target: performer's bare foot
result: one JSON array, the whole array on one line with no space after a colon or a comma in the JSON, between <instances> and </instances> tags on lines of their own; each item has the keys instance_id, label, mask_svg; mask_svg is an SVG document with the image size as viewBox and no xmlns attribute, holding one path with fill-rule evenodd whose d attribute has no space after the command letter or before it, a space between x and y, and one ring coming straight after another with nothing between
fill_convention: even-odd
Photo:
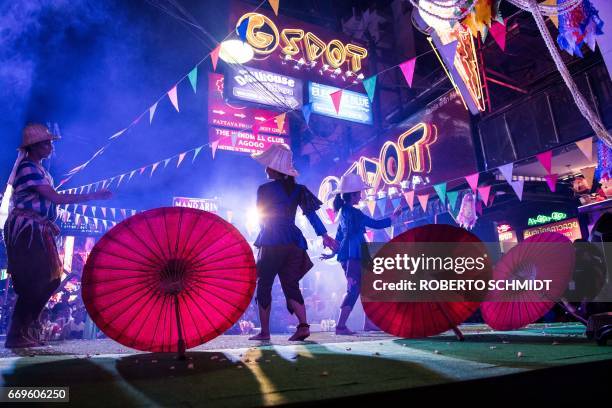
<instances>
[{"instance_id":1,"label":"performer's bare foot","mask_svg":"<svg viewBox=\"0 0 612 408\"><path fill-rule=\"evenodd\" d=\"M296 331L288 340L291 341L302 341L311 335L310 334L309 325L305 323L302 323L297 326Z\"/></svg>"},{"instance_id":2,"label":"performer's bare foot","mask_svg":"<svg viewBox=\"0 0 612 408\"><path fill-rule=\"evenodd\" d=\"M268 334L261 332L260 333L256 335L249 338L249 340L260 341L269 341L270 339L270 335L271 334L267 333Z\"/></svg>"},{"instance_id":3,"label":"performer's bare foot","mask_svg":"<svg viewBox=\"0 0 612 408\"><path fill-rule=\"evenodd\" d=\"M355 332L351 330L347 327L336 327L335 332L336 335L346 335L348 336L356 334Z\"/></svg>"}]
</instances>

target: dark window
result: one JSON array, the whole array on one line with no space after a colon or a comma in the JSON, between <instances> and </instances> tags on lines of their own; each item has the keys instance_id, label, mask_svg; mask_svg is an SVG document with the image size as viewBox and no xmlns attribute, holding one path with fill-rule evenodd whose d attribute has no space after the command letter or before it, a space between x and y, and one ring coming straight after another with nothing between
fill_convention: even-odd
<instances>
[{"instance_id":1,"label":"dark window","mask_svg":"<svg viewBox=\"0 0 612 408\"><path fill-rule=\"evenodd\" d=\"M479 125L479 130L486 160L488 168L496 167L516 160L508 133L507 133L503 115L482 121Z\"/></svg>"}]
</instances>

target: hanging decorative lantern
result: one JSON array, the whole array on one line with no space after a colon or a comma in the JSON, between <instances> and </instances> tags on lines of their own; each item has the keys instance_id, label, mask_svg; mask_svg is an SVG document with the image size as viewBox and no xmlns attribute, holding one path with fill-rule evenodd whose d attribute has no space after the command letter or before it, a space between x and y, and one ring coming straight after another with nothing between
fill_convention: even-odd
<instances>
[{"instance_id":1,"label":"hanging decorative lantern","mask_svg":"<svg viewBox=\"0 0 612 408\"><path fill-rule=\"evenodd\" d=\"M474 193L470 192L464 195L461 203L460 210L456 218L456 222L458 223L460 227L467 229L472 229L475 225L478 218L476 212L476 199Z\"/></svg>"},{"instance_id":2,"label":"hanging decorative lantern","mask_svg":"<svg viewBox=\"0 0 612 408\"><path fill-rule=\"evenodd\" d=\"M444 33L450 31L460 13L457 0L419 0L418 6L420 15L425 22L438 33Z\"/></svg>"}]
</instances>

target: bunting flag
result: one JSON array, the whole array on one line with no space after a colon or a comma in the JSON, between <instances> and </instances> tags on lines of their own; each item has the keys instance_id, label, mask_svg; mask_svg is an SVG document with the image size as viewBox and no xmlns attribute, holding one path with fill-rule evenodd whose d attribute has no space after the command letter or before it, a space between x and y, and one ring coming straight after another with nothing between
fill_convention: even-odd
<instances>
[{"instance_id":1,"label":"bunting flag","mask_svg":"<svg viewBox=\"0 0 612 408\"><path fill-rule=\"evenodd\" d=\"M151 177L157 168L159 166L160 162L157 162L153 164L151 169L150 176Z\"/></svg>"},{"instance_id":2,"label":"bunting flag","mask_svg":"<svg viewBox=\"0 0 612 408\"><path fill-rule=\"evenodd\" d=\"M402 199L398 197L391 200L391 202L393 210L397 209L401 204Z\"/></svg>"},{"instance_id":3,"label":"bunting flag","mask_svg":"<svg viewBox=\"0 0 612 408\"><path fill-rule=\"evenodd\" d=\"M376 200L376 205L379 210L379 213L382 215L386 214L387 200L386 198L381 198L383 199Z\"/></svg>"},{"instance_id":4,"label":"bunting flag","mask_svg":"<svg viewBox=\"0 0 612 408\"><path fill-rule=\"evenodd\" d=\"M155 112L157 109L157 103L159 102L155 102L149 109L149 126L152 122L153 124L153 116L155 116Z\"/></svg>"},{"instance_id":5,"label":"bunting flag","mask_svg":"<svg viewBox=\"0 0 612 408\"><path fill-rule=\"evenodd\" d=\"M409 207L412 212L414 208L414 190L410 190L412 191L404 192L404 196Z\"/></svg>"},{"instance_id":6,"label":"bunting flag","mask_svg":"<svg viewBox=\"0 0 612 408\"><path fill-rule=\"evenodd\" d=\"M451 191L446 194L451 210L453 210L455 209L459 193L458 191Z\"/></svg>"},{"instance_id":7,"label":"bunting flag","mask_svg":"<svg viewBox=\"0 0 612 408\"><path fill-rule=\"evenodd\" d=\"M250 20L250 18L245 18L241 23L236 29L236 31L240 39L243 43L246 42L246 35L248 27Z\"/></svg>"},{"instance_id":8,"label":"bunting flag","mask_svg":"<svg viewBox=\"0 0 612 408\"><path fill-rule=\"evenodd\" d=\"M74 214L75 216L75 223L77 226L81 223L80 222L81 215L77 213L78 214Z\"/></svg>"},{"instance_id":9,"label":"bunting flag","mask_svg":"<svg viewBox=\"0 0 612 408\"><path fill-rule=\"evenodd\" d=\"M479 173L475 173L464 177L466 180L473 192L476 193L477 191L479 177Z\"/></svg>"},{"instance_id":10,"label":"bunting flag","mask_svg":"<svg viewBox=\"0 0 612 408\"><path fill-rule=\"evenodd\" d=\"M488 186L484 186L478 187L478 194L479 194L482 201L484 202L485 206L487 206L489 202L491 187L490 185L486 185Z\"/></svg>"},{"instance_id":11,"label":"bunting flag","mask_svg":"<svg viewBox=\"0 0 612 408\"><path fill-rule=\"evenodd\" d=\"M444 61L451 64L454 62L457 49L458 41L456 41L456 40L452 42L442 46L439 50L442 57Z\"/></svg>"},{"instance_id":12,"label":"bunting flag","mask_svg":"<svg viewBox=\"0 0 612 408\"><path fill-rule=\"evenodd\" d=\"M196 66L189 72L188 77L190 83L195 94L196 92L197 94L197 85L198 67Z\"/></svg>"},{"instance_id":13,"label":"bunting flag","mask_svg":"<svg viewBox=\"0 0 612 408\"><path fill-rule=\"evenodd\" d=\"M274 120L277 125L277 127L279 134L283 132L286 115L286 113L282 113L274 118Z\"/></svg>"},{"instance_id":14,"label":"bunting flag","mask_svg":"<svg viewBox=\"0 0 612 408\"><path fill-rule=\"evenodd\" d=\"M122 218L124 218L125 220L126 216L126 210L124 209L120 209L120 214L121 212Z\"/></svg>"},{"instance_id":15,"label":"bunting flag","mask_svg":"<svg viewBox=\"0 0 612 408\"><path fill-rule=\"evenodd\" d=\"M334 210L331 208L326 208L326 213L331 223L334 223L335 221L336 214Z\"/></svg>"},{"instance_id":16,"label":"bunting flag","mask_svg":"<svg viewBox=\"0 0 612 408\"><path fill-rule=\"evenodd\" d=\"M83 215L86 214L86 211L88 207L88 205L81 205L81 210Z\"/></svg>"},{"instance_id":17,"label":"bunting flag","mask_svg":"<svg viewBox=\"0 0 612 408\"><path fill-rule=\"evenodd\" d=\"M556 185L558 177L558 174L550 174L545 176L546 182L551 192L556 192Z\"/></svg>"},{"instance_id":18,"label":"bunting flag","mask_svg":"<svg viewBox=\"0 0 612 408\"><path fill-rule=\"evenodd\" d=\"M400 68L406 81L410 88L411 86L412 88L415 66L416 62L416 58L412 58L400 64Z\"/></svg>"},{"instance_id":19,"label":"bunting flag","mask_svg":"<svg viewBox=\"0 0 612 408\"><path fill-rule=\"evenodd\" d=\"M145 167L141 167L139 170L140 175L142 175L144 172L146 168L146 165Z\"/></svg>"},{"instance_id":20,"label":"bunting flag","mask_svg":"<svg viewBox=\"0 0 612 408\"><path fill-rule=\"evenodd\" d=\"M84 222L85 220L85 225L88 226L89 224L89 217L85 216L83 216Z\"/></svg>"},{"instance_id":21,"label":"bunting flag","mask_svg":"<svg viewBox=\"0 0 612 408\"><path fill-rule=\"evenodd\" d=\"M594 167L586 167L588 168L583 168L580 170L582 174L587 182L589 188L592 188L593 184L594 176L596 168Z\"/></svg>"},{"instance_id":22,"label":"bunting flag","mask_svg":"<svg viewBox=\"0 0 612 408\"><path fill-rule=\"evenodd\" d=\"M203 147L204 146L201 146L197 148L194 151L194 157L193 155L192 163L194 163L196 158L199 154Z\"/></svg>"},{"instance_id":23,"label":"bunting flag","mask_svg":"<svg viewBox=\"0 0 612 408\"><path fill-rule=\"evenodd\" d=\"M592 160L593 150L593 144L592 137L588 138L574 143L576 144L576 145L585 156L590 160Z\"/></svg>"},{"instance_id":24,"label":"bunting flag","mask_svg":"<svg viewBox=\"0 0 612 408\"><path fill-rule=\"evenodd\" d=\"M113 219L116 219L116 209L114 208L110 208L111 214Z\"/></svg>"},{"instance_id":25,"label":"bunting flag","mask_svg":"<svg viewBox=\"0 0 612 408\"><path fill-rule=\"evenodd\" d=\"M373 242L374 236L374 232L371 230L367 230L365 236L366 234L366 240L369 242Z\"/></svg>"},{"instance_id":26,"label":"bunting flag","mask_svg":"<svg viewBox=\"0 0 612 408\"><path fill-rule=\"evenodd\" d=\"M393 239L394 237L394 227L392 226L384 229L390 239Z\"/></svg>"},{"instance_id":27,"label":"bunting flag","mask_svg":"<svg viewBox=\"0 0 612 408\"><path fill-rule=\"evenodd\" d=\"M306 124L309 124L310 117L312 113L312 103L310 103L303 105L302 110L302 111Z\"/></svg>"},{"instance_id":28,"label":"bunting flag","mask_svg":"<svg viewBox=\"0 0 612 408\"><path fill-rule=\"evenodd\" d=\"M107 208L105 207L101 207L101 211L103 215L104 218L108 217L107 216Z\"/></svg>"},{"instance_id":29,"label":"bunting flag","mask_svg":"<svg viewBox=\"0 0 612 408\"><path fill-rule=\"evenodd\" d=\"M108 221L104 219L103 218L102 223L103 225L105 230L108 229Z\"/></svg>"},{"instance_id":30,"label":"bunting flag","mask_svg":"<svg viewBox=\"0 0 612 408\"><path fill-rule=\"evenodd\" d=\"M132 216L136 215L137 211L135 209L131 209L130 211L131 215Z\"/></svg>"},{"instance_id":31,"label":"bunting flag","mask_svg":"<svg viewBox=\"0 0 612 408\"><path fill-rule=\"evenodd\" d=\"M186 152L182 152L184 153L179 154L178 158L177 167L178 168L184 159L186 155Z\"/></svg>"},{"instance_id":32,"label":"bunting flag","mask_svg":"<svg viewBox=\"0 0 612 408\"><path fill-rule=\"evenodd\" d=\"M509 183L513 189L520 201L522 201L523 192L524 184L524 180L516 180L518 181L513 181Z\"/></svg>"},{"instance_id":33,"label":"bunting flag","mask_svg":"<svg viewBox=\"0 0 612 408\"><path fill-rule=\"evenodd\" d=\"M164 169L167 168L167 167L169 163L172 159L173 158L168 158L163 161L164 165Z\"/></svg>"},{"instance_id":34,"label":"bunting flag","mask_svg":"<svg viewBox=\"0 0 612 408\"><path fill-rule=\"evenodd\" d=\"M279 1L281 0L268 0L268 1L276 16L278 16L279 5Z\"/></svg>"},{"instance_id":35,"label":"bunting flag","mask_svg":"<svg viewBox=\"0 0 612 408\"><path fill-rule=\"evenodd\" d=\"M217 149L219 144L219 140L216 140L211 143L211 148L212 156L213 160L214 160L216 152Z\"/></svg>"},{"instance_id":36,"label":"bunting flag","mask_svg":"<svg viewBox=\"0 0 612 408\"><path fill-rule=\"evenodd\" d=\"M110 140L115 139L122 135L127 129L128 128L125 128L119 131L114 134L109 138Z\"/></svg>"},{"instance_id":37,"label":"bunting flag","mask_svg":"<svg viewBox=\"0 0 612 408\"><path fill-rule=\"evenodd\" d=\"M506 29L507 29L506 25L498 22L494 22L491 26L489 30L494 40L497 44L501 50L505 52L506 44L506 33L507 35Z\"/></svg>"},{"instance_id":38,"label":"bunting flag","mask_svg":"<svg viewBox=\"0 0 612 408\"><path fill-rule=\"evenodd\" d=\"M178 113L179 111L178 99L177 94L177 86L175 85L171 90L167 92L167 94L172 104Z\"/></svg>"},{"instance_id":39,"label":"bunting flag","mask_svg":"<svg viewBox=\"0 0 612 408\"><path fill-rule=\"evenodd\" d=\"M418 200L424 212L428 211L427 210L427 206L429 197L429 194L423 194L421 195L417 195Z\"/></svg>"},{"instance_id":40,"label":"bunting flag","mask_svg":"<svg viewBox=\"0 0 612 408\"><path fill-rule=\"evenodd\" d=\"M363 80L362 83L365 89L369 99L371 103L372 102L374 98L376 85L377 77L377 75L375 75L370 77Z\"/></svg>"},{"instance_id":41,"label":"bunting flag","mask_svg":"<svg viewBox=\"0 0 612 408\"><path fill-rule=\"evenodd\" d=\"M213 71L216 71L216 69L219 57L220 48L220 44L214 49L213 49L210 55L211 55L211 60L213 68Z\"/></svg>"},{"instance_id":42,"label":"bunting flag","mask_svg":"<svg viewBox=\"0 0 612 408\"><path fill-rule=\"evenodd\" d=\"M446 204L446 195L447 183L443 182L445 183L440 183L433 186L442 204Z\"/></svg>"},{"instance_id":43,"label":"bunting flag","mask_svg":"<svg viewBox=\"0 0 612 408\"><path fill-rule=\"evenodd\" d=\"M98 229L98 225L99 221L97 218L93 218L94 226L96 230Z\"/></svg>"},{"instance_id":44,"label":"bunting flag","mask_svg":"<svg viewBox=\"0 0 612 408\"><path fill-rule=\"evenodd\" d=\"M513 172L513 163L509 163L498 167L498 169L508 184L512 182Z\"/></svg>"},{"instance_id":45,"label":"bunting flag","mask_svg":"<svg viewBox=\"0 0 612 408\"><path fill-rule=\"evenodd\" d=\"M552 150L549 150L549 151L542 153L536 155L536 157L545 170L546 170L547 174L551 174L552 154Z\"/></svg>"},{"instance_id":46,"label":"bunting flag","mask_svg":"<svg viewBox=\"0 0 612 408\"><path fill-rule=\"evenodd\" d=\"M330 94L330 96L334 107L337 114L339 114L340 105L342 97L343 90L341 89Z\"/></svg>"},{"instance_id":47,"label":"bunting flag","mask_svg":"<svg viewBox=\"0 0 612 408\"><path fill-rule=\"evenodd\" d=\"M376 201L372 200L368 200L366 203L370 214L370 216L374 216L374 214L376 207Z\"/></svg>"},{"instance_id":48,"label":"bunting flag","mask_svg":"<svg viewBox=\"0 0 612 408\"><path fill-rule=\"evenodd\" d=\"M117 187L119 187L119 186L123 180L125 176L125 174L121 174L119 177L118 184L117 182Z\"/></svg>"}]
</instances>

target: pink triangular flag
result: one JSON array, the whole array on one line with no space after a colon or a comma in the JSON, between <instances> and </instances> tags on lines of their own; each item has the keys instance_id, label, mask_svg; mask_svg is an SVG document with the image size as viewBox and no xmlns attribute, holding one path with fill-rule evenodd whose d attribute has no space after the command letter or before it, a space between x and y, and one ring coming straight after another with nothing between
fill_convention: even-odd
<instances>
[{"instance_id":1,"label":"pink triangular flag","mask_svg":"<svg viewBox=\"0 0 612 408\"><path fill-rule=\"evenodd\" d=\"M216 69L218 61L220 49L220 45L218 45L211 53L210 55L213 68L213 71L216 71Z\"/></svg>"},{"instance_id":2,"label":"pink triangular flag","mask_svg":"<svg viewBox=\"0 0 612 408\"><path fill-rule=\"evenodd\" d=\"M498 22L494 22L490 27L489 32L492 36L495 41L502 51L505 51L506 45L506 25L502 24Z\"/></svg>"},{"instance_id":3,"label":"pink triangular flag","mask_svg":"<svg viewBox=\"0 0 612 408\"><path fill-rule=\"evenodd\" d=\"M336 214L334 210L330 208L328 208L327 207L326 212L329 218L329 220L333 223L335 222L335 218Z\"/></svg>"},{"instance_id":4,"label":"pink triangular flag","mask_svg":"<svg viewBox=\"0 0 612 408\"><path fill-rule=\"evenodd\" d=\"M105 207L101 207L101 210L104 218L108 217L107 216L107 208Z\"/></svg>"},{"instance_id":5,"label":"pink triangular flag","mask_svg":"<svg viewBox=\"0 0 612 408\"><path fill-rule=\"evenodd\" d=\"M552 150L549 150L549 151L535 155L540 163L544 168L549 175L551 173L552 155Z\"/></svg>"},{"instance_id":6,"label":"pink triangular flag","mask_svg":"<svg viewBox=\"0 0 612 408\"><path fill-rule=\"evenodd\" d=\"M546 182L550 190L554 193L556 190L556 183L558 178L558 174L550 174L545 176Z\"/></svg>"},{"instance_id":7,"label":"pink triangular flag","mask_svg":"<svg viewBox=\"0 0 612 408\"><path fill-rule=\"evenodd\" d=\"M153 164L151 169L150 176L151 177L159 165L161 163L159 162Z\"/></svg>"},{"instance_id":8,"label":"pink triangular flag","mask_svg":"<svg viewBox=\"0 0 612 408\"><path fill-rule=\"evenodd\" d=\"M175 85L167 94L172 104L176 110L178 113L179 111L178 99L177 94L177 86Z\"/></svg>"},{"instance_id":9,"label":"pink triangular flag","mask_svg":"<svg viewBox=\"0 0 612 408\"><path fill-rule=\"evenodd\" d=\"M489 201L491 186L489 185L490 186L486 186L478 187L478 192L482 201L483 201L485 205L488 205Z\"/></svg>"},{"instance_id":10,"label":"pink triangular flag","mask_svg":"<svg viewBox=\"0 0 612 408\"><path fill-rule=\"evenodd\" d=\"M215 157L216 152L219 144L219 140L216 140L211 143L212 158L214 159Z\"/></svg>"},{"instance_id":11,"label":"pink triangular flag","mask_svg":"<svg viewBox=\"0 0 612 408\"><path fill-rule=\"evenodd\" d=\"M414 190L410 190L412 191L404 192L404 196L409 207L411 211L413 211L414 205Z\"/></svg>"},{"instance_id":12,"label":"pink triangular flag","mask_svg":"<svg viewBox=\"0 0 612 408\"><path fill-rule=\"evenodd\" d=\"M427 205L429 197L429 194L424 194L422 195L417 195L418 200L424 212L428 211L427 210Z\"/></svg>"},{"instance_id":13,"label":"pink triangular flag","mask_svg":"<svg viewBox=\"0 0 612 408\"><path fill-rule=\"evenodd\" d=\"M523 192L524 184L524 180L518 180L509 183L513 189L518 198L522 201Z\"/></svg>"},{"instance_id":14,"label":"pink triangular flag","mask_svg":"<svg viewBox=\"0 0 612 408\"><path fill-rule=\"evenodd\" d=\"M179 154L177 165L177 169L178 168L184 159L186 155L186 152Z\"/></svg>"},{"instance_id":15,"label":"pink triangular flag","mask_svg":"<svg viewBox=\"0 0 612 408\"><path fill-rule=\"evenodd\" d=\"M590 160L592 160L593 144L592 137L588 138L574 143L576 144L576 145L586 157Z\"/></svg>"},{"instance_id":16,"label":"pink triangular flag","mask_svg":"<svg viewBox=\"0 0 612 408\"><path fill-rule=\"evenodd\" d=\"M110 208L111 214L114 220L115 218L116 220L116 209L114 208Z\"/></svg>"},{"instance_id":17,"label":"pink triangular flag","mask_svg":"<svg viewBox=\"0 0 612 408\"><path fill-rule=\"evenodd\" d=\"M409 87L412 87L414 72L415 68L416 58L412 58L400 64L400 68L407 83L408 83Z\"/></svg>"},{"instance_id":18,"label":"pink triangular flag","mask_svg":"<svg viewBox=\"0 0 612 408\"><path fill-rule=\"evenodd\" d=\"M343 91L342 89L339 90L334 92L330 94L330 96L332 100L332 102L337 114L339 114L340 105Z\"/></svg>"},{"instance_id":19,"label":"pink triangular flag","mask_svg":"<svg viewBox=\"0 0 612 408\"><path fill-rule=\"evenodd\" d=\"M370 230L369 230L367 231L366 232L366 238L368 242L373 242L374 232Z\"/></svg>"},{"instance_id":20,"label":"pink triangular flag","mask_svg":"<svg viewBox=\"0 0 612 408\"><path fill-rule=\"evenodd\" d=\"M146 168L147 167L141 167L139 170L140 175L142 175L144 172Z\"/></svg>"},{"instance_id":21,"label":"pink triangular flag","mask_svg":"<svg viewBox=\"0 0 612 408\"><path fill-rule=\"evenodd\" d=\"M479 175L479 173L475 173L464 177L466 180L473 192L476 193L478 185Z\"/></svg>"}]
</instances>

